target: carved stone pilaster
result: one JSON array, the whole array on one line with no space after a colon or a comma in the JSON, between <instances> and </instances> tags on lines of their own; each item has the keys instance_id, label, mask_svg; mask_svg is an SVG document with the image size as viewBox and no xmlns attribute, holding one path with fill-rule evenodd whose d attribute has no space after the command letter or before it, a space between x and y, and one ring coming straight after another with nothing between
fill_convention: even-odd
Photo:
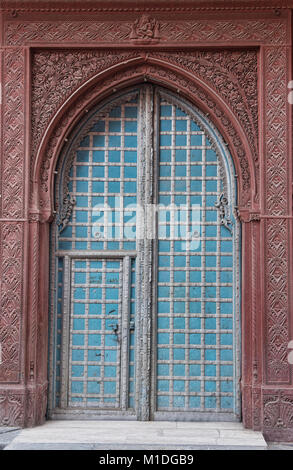
<instances>
[{"instance_id":1,"label":"carved stone pilaster","mask_svg":"<svg viewBox=\"0 0 293 470\"><path fill-rule=\"evenodd\" d=\"M23 234L23 223L2 222L0 225L0 266L1 280L0 305L0 334L1 352L0 375L0 383L19 383L21 376L21 344L23 332L22 325L23 297L23 253L24 249Z\"/></svg>"},{"instance_id":2,"label":"carved stone pilaster","mask_svg":"<svg viewBox=\"0 0 293 470\"><path fill-rule=\"evenodd\" d=\"M3 114L2 139L2 164L1 169L2 191L2 196L0 200L1 208L1 213L3 218L21 218L24 214L24 165L25 113L25 53L23 49L5 49L3 53L3 73L4 79L2 84L3 90L3 96L2 100Z\"/></svg>"}]
</instances>

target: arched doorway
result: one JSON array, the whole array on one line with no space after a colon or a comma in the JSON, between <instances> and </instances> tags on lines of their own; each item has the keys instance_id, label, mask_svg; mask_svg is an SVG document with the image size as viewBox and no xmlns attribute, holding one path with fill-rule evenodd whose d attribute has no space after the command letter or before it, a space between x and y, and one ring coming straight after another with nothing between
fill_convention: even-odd
<instances>
[{"instance_id":1,"label":"arched doorway","mask_svg":"<svg viewBox=\"0 0 293 470\"><path fill-rule=\"evenodd\" d=\"M222 138L207 117L184 99L159 87L145 84L119 94L96 107L75 128L61 155L56 173L55 195L57 214L51 232L50 386L49 413L51 417L83 417L123 419L210 420L240 420L239 372L240 368L240 248L239 223L234 213L236 202L236 185L232 160Z\"/></svg>"}]
</instances>

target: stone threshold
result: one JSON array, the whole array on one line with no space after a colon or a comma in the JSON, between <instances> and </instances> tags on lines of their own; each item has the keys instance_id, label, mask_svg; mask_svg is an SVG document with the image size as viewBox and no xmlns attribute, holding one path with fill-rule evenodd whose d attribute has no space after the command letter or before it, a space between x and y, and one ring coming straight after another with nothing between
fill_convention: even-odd
<instances>
[{"instance_id":1,"label":"stone threshold","mask_svg":"<svg viewBox=\"0 0 293 470\"><path fill-rule=\"evenodd\" d=\"M257 432L245 429L241 423L221 422L172 422L158 421L154 422L124 421L96 421L56 420L47 421L44 425L21 430L4 450L137 450L222 450L267 450L267 444L261 432Z\"/></svg>"}]
</instances>

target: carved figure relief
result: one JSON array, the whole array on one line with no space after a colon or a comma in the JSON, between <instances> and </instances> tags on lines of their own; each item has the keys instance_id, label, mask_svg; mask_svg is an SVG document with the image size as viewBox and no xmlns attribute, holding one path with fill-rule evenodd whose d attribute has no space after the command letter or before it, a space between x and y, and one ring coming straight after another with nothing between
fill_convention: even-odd
<instances>
[{"instance_id":1,"label":"carved figure relief","mask_svg":"<svg viewBox=\"0 0 293 470\"><path fill-rule=\"evenodd\" d=\"M132 26L130 36L129 36L131 40L135 40L136 43L145 43L154 42L154 40L158 40L160 37L159 31L160 27L159 22L147 15L143 15L136 20Z\"/></svg>"}]
</instances>

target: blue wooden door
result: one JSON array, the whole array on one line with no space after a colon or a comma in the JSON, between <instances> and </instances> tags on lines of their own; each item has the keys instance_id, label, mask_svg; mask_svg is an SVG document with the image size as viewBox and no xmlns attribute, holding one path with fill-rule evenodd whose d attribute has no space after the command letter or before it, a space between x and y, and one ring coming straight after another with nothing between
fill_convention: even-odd
<instances>
[{"instance_id":1,"label":"blue wooden door","mask_svg":"<svg viewBox=\"0 0 293 470\"><path fill-rule=\"evenodd\" d=\"M52 227L51 349L50 414L55 417L87 415L135 419L239 419L239 227L232 210L236 202L236 188L232 160L219 133L200 111L172 94L150 85L145 85L100 104L75 129L60 159L56 181L57 218Z\"/></svg>"},{"instance_id":2,"label":"blue wooden door","mask_svg":"<svg viewBox=\"0 0 293 470\"><path fill-rule=\"evenodd\" d=\"M59 216L56 222L53 243L55 254L52 260L59 272L58 293L55 305L55 344L57 351L57 367L55 371L54 408L61 415L69 411L77 416L81 410L89 414L95 410L96 414L109 416L116 414L130 416L134 414L134 331L136 236L128 233L128 220L133 213L119 209L136 203L137 185L137 106L138 92L127 95L120 103L115 102L106 110L102 106L102 111L95 114L87 130L77 132L77 143L60 165L60 180L56 185Z\"/></svg>"},{"instance_id":3,"label":"blue wooden door","mask_svg":"<svg viewBox=\"0 0 293 470\"><path fill-rule=\"evenodd\" d=\"M157 199L159 206L156 275L156 343L155 414L156 418L191 419L228 419L239 416L237 355L239 291L237 287L238 257L238 228L231 210L229 215L227 196L233 190L225 164L225 157L220 150L221 141L201 115L166 93L160 93L158 108L159 141L157 145L158 160Z\"/></svg>"}]
</instances>

